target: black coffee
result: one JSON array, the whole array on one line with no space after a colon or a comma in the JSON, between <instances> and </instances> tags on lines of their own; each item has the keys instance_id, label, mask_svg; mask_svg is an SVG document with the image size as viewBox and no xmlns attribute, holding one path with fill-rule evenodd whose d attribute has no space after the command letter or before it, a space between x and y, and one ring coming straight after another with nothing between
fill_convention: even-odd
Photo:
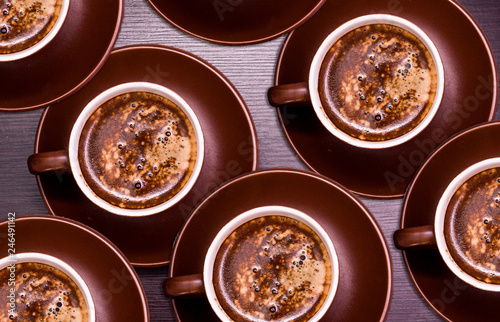
<instances>
[{"instance_id":1,"label":"black coffee","mask_svg":"<svg viewBox=\"0 0 500 322\"><path fill-rule=\"evenodd\" d=\"M367 141L380 141L396 138L412 130L424 119L432 105L436 94L437 82L436 68L430 53L423 43L411 33L399 27L385 24L372 24L355 29L342 36L331 48L322 63L318 88L322 105L328 117L335 126L352 137Z\"/></svg>"},{"instance_id":2,"label":"black coffee","mask_svg":"<svg viewBox=\"0 0 500 322\"><path fill-rule=\"evenodd\" d=\"M192 174L197 156L197 140L191 123L180 107L165 97L147 92L131 92L114 97L99 107L86 122L79 141L79 160L83 175L90 188L102 199L118 207L135 209L152 207L169 200L183 188Z\"/></svg>"},{"instance_id":3,"label":"black coffee","mask_svg":"<svg viewBox=\"0 0 500 322\"><path fill-rule=\"evenodd\" d=\"M60 13L63 0L10 0L8 1L1 1L0 8L0 54L14 53L29 48L43 39L55 25Z\"/></svg>"},{"instance_id":4,"label":"black coffee","mask_svg":"<svg viewBox=\"0 0 500 322\"><path fill-rule=\"evenodd\" d=\"M214 285L217 298L225 312L235 321L307 321L318 311L325 301L331 285L332 271L331 260L324 244L316 233L303 223L287 217L277 216L264 216L250 221L237 228L224 242L217 255L214 267L220 267L214 271Z\"/></svg>"},{"instance_id":5,"label":"black coffee","mask_svg":"<svg viewBox=\"0 0 500 322\"><path fill-rule=\"evenodd\" d=\"M449 251L456 263L468 274L487 283L500 284L500 168L494 168L479 173L467 180L455 193L450 202L446 212L444 230Z\"/></svg>"},{"instance_id":6,"label":"black coffee","mask_svg":"<svg viewBox=\"0 0 500 322\"><path fill-rule=\"evenodd\" d=\"M79 322L88 321L88 313L87 304L83 295L79 288L70 277L60 270L49 265L39 263L27 262L17 264L13 276L9 267L0 270L0 294L3 303L0 309L0 321L72 321ZM9 312L9 305L12 294L11 289L15 290L15 309ZM8 285L13 280L15 285Z\"/></svg>"}]
</instances>

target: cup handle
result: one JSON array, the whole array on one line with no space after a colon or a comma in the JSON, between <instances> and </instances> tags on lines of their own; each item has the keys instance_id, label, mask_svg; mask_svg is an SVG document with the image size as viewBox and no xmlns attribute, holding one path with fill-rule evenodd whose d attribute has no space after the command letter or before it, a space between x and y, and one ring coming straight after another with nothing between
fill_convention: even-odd
<instances>
[{"instance_id":1,"label":"cup handle","mask_svg":"<svg viewBox=\"0 0 500 322\"><path fill-rule=\"evenodd\" d=\"M400 229L394 233L393 238L396 248L401 250L412 249L433 249L437 247L434 229L434 225L425 225L427 226L422 226Z\"/></svg>"},{"instance_id":2,"label":"cup handle","mask_svg":"<svg viewBox=\"0 0 500 322\"><path fill-rule=\"evenodd\" d=\"M203 274L195 274L191 275L179 276L169 278L163 281L163 290L166 297L171 298L198 298L205 297L205 290L203 280Z\"/></svg>"},{"instance_id":3,"label":"cup handle","mask_svg":"<svg viewBox=\"0 0 500 322\"><path fill-rule=\"evenodd\" d=\"M302 105L307 105L311 102L309 93L308 84L307 82L302 82L291 84L279 85L269 88L268 93L268 99L271 105L277 107L287 104Z\"/></svg>"},{"instance_id":4,"label":"cup handle","mask_svg":"<svg viewBox=\"0 0 500 322\"><path fill-rule=\"evenodd\" d=\"M70 171L70 166L68 152L67 150L59 150L57 151L45 152L34 154L29 156L28 161L28 166L30 173L37 175L55 171Z\"/></svg>"}]
</instances>

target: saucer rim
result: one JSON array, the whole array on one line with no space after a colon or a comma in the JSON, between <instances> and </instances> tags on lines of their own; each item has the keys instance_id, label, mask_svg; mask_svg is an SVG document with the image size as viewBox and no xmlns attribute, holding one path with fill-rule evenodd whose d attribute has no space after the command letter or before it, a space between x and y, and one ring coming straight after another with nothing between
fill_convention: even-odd
<instances>
[{"instance_id":1,"label":"saucer rim","mask_svg":"<svg viewBox=\"0 0 500 322\"><path fill-rule=\"evenodd\" d=\"M256 44L268 41L279 37L297 28L306 22L322 7L326 0L313 0L317 2L316 6L298 21L285 29L277 32L257 38L249 37L245 40L238 40L236 41L203 35L189 30L189 28L183 27L179 22L175 22L159 9L157 5L154 2L158 0L147 0L148 3L161 18L177 29L186 34L204 41L220 45L235 46L239 46Z\"/></svg>"}]
</instances>

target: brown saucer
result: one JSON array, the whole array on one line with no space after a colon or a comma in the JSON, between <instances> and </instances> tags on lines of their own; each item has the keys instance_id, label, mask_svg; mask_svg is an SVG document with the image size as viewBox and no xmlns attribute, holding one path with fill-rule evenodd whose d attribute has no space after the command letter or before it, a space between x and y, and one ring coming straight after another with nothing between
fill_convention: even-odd
<instances>
[{"instance_id":1,"label":"brown saucer","mask_svg":"<svg viewBox=\"0 0 500 322\"><path fill-rule=\"evenodd\" d=\"M314 0L310 1L296 0L254 0L250 1L240 0L218 0L210 1L202 0L188 1L166 0L148 0L149 4L166 20L175 27L186 33L204 40L225 45L243 45L266 41L279 36L297 27L309 19L327 0Z\"/></svg>"},{"instance_id":2,"label":"brown saucer","mask_svg":"<svg viewBox=\"0 0 500 322\"><path fill-rule=\"evenodd\" d=\"M0 235L0 241L2 257L7 256L9 247L7 232L9 227L15 229L15 253L38 252L53 256L69 264L83 279L87 285L93 298L96 311L96 321L120 322L125 321L149 321L149 315L146 297L139 279L133 268L119 249L103 236L94 230L72 220L50 216L43 215L15 217L14 222L4 221L0 223L0 231L5 232Z\"/></svg>"},{"instance_id":3,"label":"brown saucer","mask_svg":"<svg viewBox=\"0 0 500 322\"><path fill-rule=\"evenodd\" d=\"M113 51L108 60L98 74L82 89L67 99L46 109L40 121L35 144L35 152L51 151L68 148L69 136L74 122L85 105L100 92L117 84L134 81L149 81L168 87L183 97L196 113L204 133L206 152L201 173L192 190L174 207L155 215L138 218L119 216L106 212L89 201L79 189L71 174L46 175L37 177L39 188L46 205L52 214L72 218L98 230L118 246L135 266L160 266L168 263L171 247L178 230L194 206L207 194L223 182L234 176L257 169L257 139L254 127L249 111L240 95L231 83L215 68L203 60L184 51L164 46L145 45L126 47Z\"/></svg>"},{"instance_id":4,"label":"brown saucer","mask_svg":"<svg viewBox=\"0 0 500 322\"><path fill-rule=\"evenodd\" d=\"M327 321L352 321L383 320L387 314L392 292L392 265L387 244L377 223L365 206L343 187L324 177L309 172L290 169L278 169L257 171L236 178L220 187L198 206L182 228L173 247L169 276L176 276L202 273L205 254L218 231L233 218L244 211L260 206L279 205L295 208L309 215L321 225L331 237L339 257L340 269L340 280L336 296L332 305L322 320ZM177 321L219 321L206 299L178 299L172 301Z\"/></svg>"},{"instance_id":5,"label":"brown saucer","mask_svg":"<svg viewBox=\"0 0 500 322\"><path fill-rule=\"evenodd\" d=\"M483 33L475 21L462 6L452 0L426 1L402 0L395 1L379 0L368 1L360 0L351 1L328 1L310 20L290 34L283 46L277 66L275 85L307 81L310 64L316 50L328 34L343 23L358 16L374 13L388 13L400 16L418 25L432 39L441 55L445 72L445 89L441 107L434 119L427 128L413 140L394 148L377 150L354 148L334 137L322 126L311 107L284 107L277 109L282 127L289 142L302 161L311 169L337 181L355 193L368 197L379 198L391 198L402 197L413 175L421 163L430 152L449 136L464 128L492 119L497 103L498 78L495 61L490 47Z\"/></svg>"},{"instance_id":6,"label":"brown saucer","mask_svg":"<svg viewBox=\"0 0 500 322\"><path fill-rule=\"evenodd\" d=\"M404 200L401 221L401 228L405 228L426 225L433 225L435 211L441 195L454 177L471 165L482 160L500 156L500 152L497 147L497 139L500 135L500 121L477 125L463 131L453 137L431 154L419 170L410 184ZM477 321L498 320L498 313L489 308L497 307L500 302L500 293L495 293L479 290L463 282L450 271L437 250L411 250L403 251L403 256L410 276L416 288L426 302L444 319L452 321Z\"/></svg>"},{"instance_id":7,"label":"brown saucer","mask_svg":"<svg viewBox=\"0 0 500 322\"><path fill-rule=\"evenodd\" d=\"M61 100L73 93L86 84L98 71L102 66L110 53L117 39L121 24L123 12L123 0L89 0L85 1L71 1L66 19L57 35L43 49L28 57L16 61L0 63L1 102L0 111L19 111L40 108Z\"/></svg>"}]
</instances>

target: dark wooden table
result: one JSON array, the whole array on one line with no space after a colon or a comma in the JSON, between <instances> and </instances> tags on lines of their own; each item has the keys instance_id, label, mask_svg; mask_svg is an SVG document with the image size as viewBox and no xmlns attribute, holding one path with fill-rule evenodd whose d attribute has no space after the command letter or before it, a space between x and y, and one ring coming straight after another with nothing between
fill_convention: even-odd
<instances>
[{"instance_id":1,"label":"dark wooden table","mask_svg":"<svg viewBox=\"0 0 500 322\"><path fill-rule=\"evenodd\" d=\"M125 0L125 9L123 23L116 47L134 44L162 44L184 49L205 59L225 74L241 93L251 112L257 130L259 141L259 168L264 169L277 167L306 168L295 155L287 143L280 129L275 110L268 105L265 94L273 82L276 61L285 36L261 44L235 47L210 44L187 35L172 27L150 8L145 0ZM0 113L0 220L6 219L9 212L15 212L18 216L48 213L37 188L35 177L28 172L26 160L33 150L35 134L42 110L19 113ZM401 256L401 252L395 249L392 240L392 234L399 226L399 219L403 199L389 200L374 200L361 198L377 219L388 241L394 266L394 282L392 301L387 321L431 321L440 319L420 297L409 278ZM164 297L161 288L162 281L167 275L167 267L159 268L141 268L135 269L140 277L148 299L151 321L173 321L172 307L170 301ZM500 60L500 2L496 0L460 0L478 22L488 38L496 57ZM500 119L498 110L494 119Z\"/></svg>"}]
</instances>

